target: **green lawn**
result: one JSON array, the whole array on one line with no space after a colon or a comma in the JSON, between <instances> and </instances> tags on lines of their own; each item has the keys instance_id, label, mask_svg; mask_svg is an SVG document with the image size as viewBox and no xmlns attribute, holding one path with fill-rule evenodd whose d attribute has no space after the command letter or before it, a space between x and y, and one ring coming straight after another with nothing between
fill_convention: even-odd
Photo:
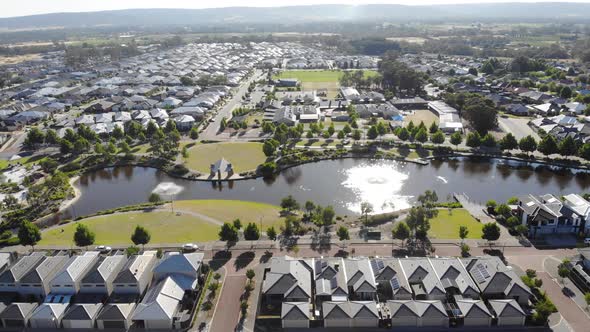
<instances>
[{"instance_id":1,"label":"green lawn","mask_svg":"<svg viewBox=\"0 0 590 332\"><path fill-rule=\"evenodd\" d=\"M283 221L280 217L280 207L268 204L255 202L227 200L193 200L191 201L184 201L174 202L175 209L193 211L210 217L222 222L230 222L239 218L243 224L254 222L259 225L261 220L263 230L272 225L277 226L282 225Z\"/></svg>"},{"instance_id":2,"label":"green lawn","mask_svg":"<svg viewBox=\"0 0 590 332\"><path fill-rule=\"evenodd\" d=\"M283 71L278 75L275 76L275 78L295 78L302 82L338 82L343 75L343 71L333 70L316 70L318 71L310 70L290 70L286 71ZM377 75L377 72L372 70L364 70L365 77L373 76Z\"/></svg>"},{"instance_id":3,"label":"green lawn","mask_svg":"<svg viewBox=\"0 0 590 332\"><path fill-rule=\"evenodd\" d=\"M440 209L437 217L431 220L431 228L429 232L429 236L439 239L459 239L459 226L466 226L469 231L467 238L474 239L481 239L482 231L482 224L476 220L464 209L453 209L451 215L447 209Z\"/></svg>"},{"instance_id":4,"label":"green lawn","mask_svg":"<svg viewBox=\"0 0 590 332\"><path fill-rule=\"evenodd\" d=\"M39 155L37 156L29 156L10 161L2 159L0 161L0 170L6 169L9 165L13 165L19 163L26 166L28 165L32 165L37 164L46 159L47 157L48 156Z\"/></svg>"},{"instance_id":5,"label":"green lawn","mask_svg":"<svg viewBox=\"0 0 590 332\"><path fill-rule=\"evenodd\" d=\"M211 164L222 158L224 158L232 164L235 173L239 173L247 171L255 170L258 166L266 161L266 157L262 150L262 143L216 143L214 144L202 144L196 145L189 149L189 157L186 161L186 166L191 169L204 173L209 173Z\"/></svg>"},{"instance_id":6,"label":"green lawn","mask_svg":"<svg viewBox=\"0 0 590 332\"><path fill-rule=\"evenodd\" d=\"M136 212L95 217L80 221L88 226L96 235L95 244L118 245L132 244L130 237L136 225L141 225L147 228L151 234L151 243L181 243L217 240L218 236L219 226L183 213L179 216L170 212ZM72 223L43 232L40 245L60 245L67 246L72 244L76 223Z\"/></svg>"}]
</instances>

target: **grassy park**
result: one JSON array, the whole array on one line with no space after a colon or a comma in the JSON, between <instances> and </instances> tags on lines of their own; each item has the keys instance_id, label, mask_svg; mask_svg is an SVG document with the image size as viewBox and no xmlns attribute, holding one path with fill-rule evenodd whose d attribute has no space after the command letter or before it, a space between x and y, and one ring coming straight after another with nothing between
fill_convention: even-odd
<instances>
[{"instance_id":1,"label":"grassy park","mask_svg":"<svg viewBox=\"0 0 590 332\"><path fill-rule=\"evenodd\" d=\"M38 245L47 246L70 246L73 242L73 236L78 222L86 224L96 235L95 244L116 245L122 245L131 244L130 237L136 225L140 225L148 229L151 234L151 243L160 243L158 244L214 241L218 239L219 225L198 216L199 214L219 222L230 222L239 217L244 225L250 222L262 223L263 232L271 225L277 227L282 222L279 215L280 207L262 203L239 201L211 200L174 201L175 213L163 210L114 214L89 218L49 229L42 233L42 240Z\"/></svg>"},{"instance_id":2,"label":"grassy park","mask_svg":"<svg viewBox=\"0 0 590 332\"><path fill-rule=\"evenodd\" d=\"M472 217L466 209L452 209L450 214L448 210L440 209L438 215L430 221L431 227L429 232L429 236L439 239L455 239L459 238L459 226L466 226L469 231L467 238L474 239L481 239L482 231L482 224Z\"/></svg>"},{"instance_id":3,"label":"grassy park","mask_svg":"<svg viewBox=\"0 0 590 332\"><path fill-rule=\"evenodd\" d=\"M266 158L263 152L261 143L216 143L214 144L199 144L194 146L188 150L189 156L185 162L186 166L190 169L204 173L208 173L210 169L210 165L223 157L230 162L234 168L234 172L239 173L254 170L261 164L265 162Z\"/></svg>"},{"instance_id":4,"label":"grassy park","mask_svg":"<svg viewBox=\"0 0 590 332\"><path fill-rule=\"evenodd\" d=\"M343 75L344 71L334 70L290 70L284 71L274 77L276 78L296 78L301 82L303 90L308 90L327 89L327 98L335 98L339 92L340 85L339 80ZM376 71L368 70L364 70L365 77L374 76L378 74Z\"/></svg>"}]
</instances>

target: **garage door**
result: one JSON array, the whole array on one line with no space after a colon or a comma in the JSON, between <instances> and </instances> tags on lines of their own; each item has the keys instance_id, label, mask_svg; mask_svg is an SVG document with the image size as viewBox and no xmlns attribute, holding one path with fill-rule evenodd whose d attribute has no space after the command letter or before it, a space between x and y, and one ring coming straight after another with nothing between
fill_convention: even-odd
<instances>
[{"instance_id":1,"label":"garage door","mask_svg":"<svg viewBox=\"0 0 590 332\"><path fill-rule=\"evenodd\" d=\"M93 328L92 323L92 321L74 320L70 320L66 321L63 321L64 328L65 327L75 329L88 329Z\"/></svg>"},{"instance_id":2,"label":"garage door","mask_svg":"<svg viewBox=\"0 0 590 332\"><path fill-rule=\"evenodd\" d=\"M430 327L441 326L448 326L449 322L448 319L434 318L423 317L422 320L422 326Z\"/></svg>"},{"instance_id":3,"label":"garage door","mask_svg":"<svg viewBox=\"0 0 590 332\"><path fill-rule=\"evenodd\" d=\"M123 321L103 321L104 328L107 329L126 329L125 322Z\"/></svg>"},{"instance_id":4,"label":"garage door","mask_svg":"<svg viewBox=\"0 0 590 332\"><path fill-rule=\"evenodd\" d=\"M524 318L522 317L504 317L498 319L498 325L501 326L520 326L524 325Z\"/></svg>"},{"instance_id":5,"label":"garage door","mask_svg":"<svg viewBox=\"0 0 590 332\"><path fill-rule=\"evenodd\" d=\"M24 321L22 320L4 320L6 327L24 327Z\"/></svg>"},{"instance_id":6,"label":"garage door","mask_svg":"<svg viewBox=\"0 0 590 332\"><path fill-rule=\"evenodd\" d=\"M44 328L48 329L57 328L56 324L52 321L46 320L30 320L31 327L36 328Z\"/></svg>"},{"instance_id":7,"label":"garage door","mask_svg":"<svg viewBox=\"0 0 590 332\"><path fill-rule=\"evenodd\" d=\"M480 317L482 318L465 318L464 321L464 326L481 327L485 327L490 325L490 318Z\"/></svg>"},{"instance_id":8,"label":"garage door","mask_svg":"<svg viewBox=\"0 0 590 332\"><path fill-rule=\"evenodd\" d=\"M284 320L282 324L283 324L283 328L309 328L309 320Z\"/></svg>"},{"instance_id":9,"label":"garage door","mask_svg":"<svg viewBox=\"0 0 590 332\"><path fill-rule=\"evenodd\" d=\"M324 320L324 326L327 327L349 327L350 325L350 323L348 319L340 319L336 320Z\"/></svg>"},{"instance_id":10,"label":"garage door","mask_svg":"<svg viewBox=\"0 0 590 332\"><path fill-rule=\"evenodd\" d=\"M392 326L405 327L414 327L418 326L418 325L416 317L401 317L399 318L393 318L392 321Z\"/></svg>"},{"instance_id":11,"label":"garage door","mask_svg":"<svg viewBox=\"0 0 590 332\"><path fill-rule=\"evenodd\" d=\"M378 325L378 320L373 318L367 318L363 319L354 319L353 322L353 327L377 327Z\"/></svg>"}]
</instances>

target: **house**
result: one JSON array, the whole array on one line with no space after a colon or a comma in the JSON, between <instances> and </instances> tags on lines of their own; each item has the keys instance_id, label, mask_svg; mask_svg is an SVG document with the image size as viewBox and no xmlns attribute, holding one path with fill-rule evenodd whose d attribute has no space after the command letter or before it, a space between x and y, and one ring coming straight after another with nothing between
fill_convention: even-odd
<instances>
[{"instance_id":1,"label":"house","mask_svg":"<svg viewBox=\"0 0 590 332\"><path fill-rule=\"evenodd\" d=\"M54 294L66 294L73 295L79 292L81 280L96 262L99 258L99 252L88 251L81 255L72 257L68 263L64 265L61 271L57 273L50 283L50 292Z\"/></svg>"},{"instance_id":2,"label":"house","mask_svg":"<svg viewBox=\"0 0 590 332\"><path fill-rule=\"evenodd\" d=\"M318 259L314 260L315 286L315 296L317 301L348 301L348 289L344 266L344 260L341 258L334 258L332 259Z\"/></svg>"},{"instance_id":3,"label":"house","mask_svg":"<svg viewBox=\"0 0 590 332\"><path fill-rule=\"evenodd\" d=\"M446 291L428 258L406 258L400 260L401 264L413 293L416 300L442 300L446 299Z\"/></svg>"},{"instance_id":4,"label":"house","mask_svg":"<svg viewBox=\"0 0 590 332\"><path fill-rule=\"evenodd\" d=\"M464 326L475 327L487 327L491 326L493 316L482 300L466 299L459 299L455 303L460 312L459 317L462 318Z\"/></svg>"},{"instance_id":5,"label":"house","mask_svg":"<svg viewBox=\"0 0 590 332\"><path fill-rule=\"evenodd\" d=\"M110 295L113 290L113 282L115 278L121 270L127 261L126 255L114 255L112 256L101 257L94 265L84 277L81 282L80 289L80 293L99 294Z\"/></svg>"},{"instance_id":6,"label":"house","mask_svg":"<svg viewBox=\"0 0 590 332\"><path fill-rule=\"evenodd\" d=\"M161 102L157 105L161 108L166 108L166 109L170 108L174 108L178 107L183 104L182 100L173 97L169 97L167 98L166 98Z\"/></svg>"},{"instance_id":7,"label":"house","mask_svg":"<svg viewBox=\"0 0 590 332\"><path fill-rule=\"evenodd\" d=\"M41 303L34 311L29 318L29 323L31 328L38 329L56 329L61 327L61 322L64 315L66 311L69 306L69 303Z\"/></svg>"},{"instance_id":8,"label":"house","mask_svg":"<svg viewBox=\"0 0 590 332\"><path fill-rule=\"evenodd\" d=\"M67 311L62 318L63 328L68 329L94 329L97 316L102 308L103 304L101 303L85 303L83 304L73 304Z\"/></svg>"},{"instance_id":9,"label":"house","mask_svg":"<svg viewBox=\"0 0 590 332\"><path fill-rule=\"evenodd\" d=\"M19 293L25 295L31 295L40 300L44 298L50 293L50 283L54 278L64 267L68 263L70 259L68 256L62 255L56 256L49 256L38 265L27 273L17 282Z\"/></svg>"},{"instance_id":10,"label":"house","mask_svg":"<svg viewBox=\"0 0 590 332\"><path fill-rule=\"evenodd\" d=\"M125 123L130 121L132 120L131 113L127 112L115 112L113 118L115 122L121 122Z\"/></svg>"},{"instance_id":11,"label":"house","mask_svg":"<svg viewBox=\"0 0 590 332\"><path fill-rule=\"evenodd\" d=\"M580 227L578 232L582 232L586 235L590 235L590 203L581 196L577 194L569 194L564 196L563 197L563 203L565 207L573 212L571 215L573 217L574 215L581 220ZM575 224L575 221L572 223Z\"/></svg>"},{"instance_id":12,"label":"house","mask_svg":"<svg viewBox=\"0 0 590 332\"><path fill-rule=\"evenodd\" d=\"M265 272L262 287L262 296L265 304L280 308L283 302L310 302L312 299L312 263L308 261L295 259L287 256L282 257L274 257L271 259L270 266Z\"/></svg>"},{"instance_id":13,"label":"house","mask_svg":"<svg viewBox=\"0 0 590 332\"><path fill-rule=\"evenodd\" d=\"M170 113L170 115L174 117L183 115L187 115L191 116L195 119L203 119L205 114L205 110L203 108L199 107L194 107L185 106L174 109Z\"/></svg>"},{"instance_id":14,"label":"house","mask_svg":"<svg viewBox=\"0 0 590 332\"><path fill-rule=\"evenodd\" d=\"M281 323L283 329L290 328L309 328L310 320L312 316L311 311L312 307L309 302L283 302L281 309Z\"/></svg>"},{"instance_id":15,"label":"house","mask_svg":"<svg viewBox=\"0 0 590 332\"><path fill-rule=\"evenodd\" d=\"M322 303L322 312L324 320L324 327L328 328L337 327L362 328L375 328L379 326L379 314L377 308L377 303L374 301L347 301L343 302L339 301L327 301Z\"/></svg>"},{"instance_id":16,"label":"house","mask_svg":"<svg viewBox=\"0 0 590 332\"><path fill-rule=\"evenodd\" d=\"M369 259L361 257L359 258L349 258L344 261L344 265L346 274L349 298L352 300L372 300L376 299L377 284L375 278Z\"/></svg>"},{"instance_id":17,"label":"house","mask_svg":"<svg viewBox=\"0 0 590 332\"><path fill-rule=\"evenodd\" d=\"M493 313L497 320L497 326L525 326L526 314L516 300L512 299L496 299L494 300L489 300L488 303Z\"/></svg>"},{"instance_id":18,"label":"house","mask_svg":"<svg viewBox=\"0 0 590 332\"><path fill-rule=\"evenodd\" d=\"M560 113L562 108L558 105L554 103L543 103L545 104L536 105L532 106L533 111L538 114L547 115L555 115Z\"/></svg>"},{"instance_id":19,"label":"house","mask_svg":"<svg viewBox=\"0 0 590 332\"><path fill-rule=\"evenodd\" d=\"M587 105L583 103L577 102L570 102L572 103L567 103L564 105L565 111L573 115L579 115L583 114L587 107Z\"/></svg>"},{"instance_id":20,"label":"house","mask_svg":"<svg viewBox=\"0 0 590 332\"><path fill-rule=\"evenodd\" d=\"M480 290L483 299L514 299L521 305L528 305L529 299L532 295L530 290L510 267L506 266L498 257L494 256L479 257L462 259L462 262L470 274Z\"/></svg>"},{"instance_id":21,"label":"house","mask_svg":"<svg viewBox=\"0 0 590 332\"><path fill-rule=\"evenodd\" d=\"M457 110L454 108L441 101L435 101L428 103L428 108L439 117L439 129L444 132L447 133L461 132L463 128L462 122Z\"/></svg>"},{"instance_id":22,"label":"house","mask_svg":"<svg viewBox=\"0 0 590 332\"><path fill-rule=\"evenodd\" d=\"M23 276L24 276L30 271L34 269L46 259L46 256L39 253L40 254L34 254L20 258L16 263L11 266L6 270L0 274L0 292L18 292L19 288L18 288L17 284Z\"/></svg>"},{"instance_id":23,"label":"house","mask_svg":"<svg viewBox=\"0 0 590 332\"><path fill-rule=\"evenodd\" d=\"M480 297L479 290L477 286L462 263L458 258L440 258L432 259L428 258L430 262L446 291L450 295L459 295L466 298L477 299Z\"/></svg>"},{"instance_id":24,"label":"house","mask_svg":"<svg viewBox=\"0 0 590 332\"><path fill-rule=\"evenodd\" d=\"M10 265L12 261L12 255L9 253L0 253L0 271L4 271L4 269Z\"/></svg>"},{"instance_id":25,"label":"house","mask_svg":"<svg viewBox=\"0 0 590 332\"><path fill-rule=\"evenodd\" d=\"M390 314L391 324L393 328L408 328L417 327L440 328L448 328L449 324L449 320L448 315L442 302L437 300L390 300L386 302Z\"/></svg>"},{"instance_id":26,"label":"house","mask_svg":"<svg viewBox=\"0 0 590 332\"><path fill-rule=\"evenodd\" d=\"M96 319L96 324L99 329L121 329L128 330L132 323L131 318L135 308L137 304L133 303L112 303L108 304L105 304L103 308L98 315Z\"/></svg>"},{"instance_id":27,"label":"house","mask_svg":"<svg viewBox=\"0 0 590 332\"><path fill-rule=\"evenodd\" d=\"M529 227L529 236L534 237L550 234L560 233L568 233L575 234L580 231L582 223L582 218L573 210L564 205L558 198L550 194L540 196L528 195L519 197L518 208L517 212L522 224Z\"/></svg>"},{"instance_id":28,"label":"house","mask_svg":"<svg viewBox=\"0 0 590 332\"><path fill-rule=\"evenodd\" d=\"M428 103L427 101L420 97L416 97L412 98L408 98L398 99L391 100L391 104L394 106L398 109L403 110L418 110L427 109L428 107Z\"/></svg>"},{"instance_id":29,"label":"house","mask_svg":"<svg viewBox=\"0 0 590 332\"><path fill-rule=\"evenodd\" d=\"M199 283L199 278L201 274L201 268L204 255L203 253L189 253L167 252L153 270L153 278L155 282L161 281L170 276L183 290L195 290Z\"/></svg>"},{"instance_id":30,"label":"house","mask_svg":"<svg viewBox=\"0 0 590 332\"><path fill-rule=\"evenodd\" d=\"M184 290L170 277L166 278L155 286L149 289L142 301L137 306L132 318L139 328L152 329L170 329L176 327L177 317L176 316L180 303L184 296Z\"/></svg>"},{"instance_id":31,"label":"house","mask_svg":"<svg viewBox=\"0 0 590 332\"><path fill-rule=\"evenodd\" d=\"M290 126L295 126L297 123L297 118L293 108L289 107L290 106L286 106L284 107L279 108L281 109L277 109L273 116L272 122L278 125L279 125L284 123L285 125Z\"/></svg>"},{"instance_id":32,"label":"house","mask_svg":"<svg viewBox=\"0 0 590 332\"><path fill-rule=\"evenodd\" d=\"M169 117L168 113L164 110L159 108L155 108L150 111L150 113L151 117L156 120L167 121Z\"/></svg>"},{"instance_id":33,"label":"house","mask_svg":"<svg viewBox=\"0 0 590 332\"><path fill-rule=\"evenodd\" d=\"M360 94L356 88L350 87L341 87L340 90L340 94L342 98L348 101L353 101L357 102L360 98Z\"/></svg>"},{"instance_id":34,"label":"house","mask_svg":"<svg viewBox=\"0 0 590 332\"><path fill-rule=\"evenodd\" d=\"M10 303L0 314L0 319L2 322L2 326L6 328L24 328L28 326L29 320L32 314L39 305L36 303Z\"/></svg>"},{"instance_id":35,"label":"house","mask_svg":"<svg viewBox=\"0 0 590 332\"><path fill-rule=\"evenodd\" d=\"M153 274L152 269L155 264L157 259L155 251L146 251L140 255L136 255L129 259L113 281L113 293L120 294L129 294L142 295L150 283Z\"/></svg>"},{"instance_id":36,"label":"house","mask_svg":"<svg viewBox=\"0 0 590 332\"><path fill-rule=\"evenodd\" d=\"M528 115L530 110L525 105L521 104L509 104L504 106L504 109L505 107L507 113L513 114L515 115L524 116Z\"/></svg>"},{"instance_id":37,"label":"house","mask_svg":"<svg viewBox=\"0 0 590 332\"><path fill-rule=\"evenodd\" d=\"M389 299L408 300L412 299L413 293L402 266L399 258L376 258L371 260L371 265L375 276L375 280L389 297Z\"/></svg>"},{"instance_id":38,"label":"house","mask_svg":"<svg viewBox=\"0 0 590 332\"><path fill-rule=\"evenodd\" d=\"M191 129L194 125L196 121L195 120L192 116L188 115L181 115L181 116L174 118L175 123L178 130L183 131L187 131Z\"/></svg>"}]
</instances>

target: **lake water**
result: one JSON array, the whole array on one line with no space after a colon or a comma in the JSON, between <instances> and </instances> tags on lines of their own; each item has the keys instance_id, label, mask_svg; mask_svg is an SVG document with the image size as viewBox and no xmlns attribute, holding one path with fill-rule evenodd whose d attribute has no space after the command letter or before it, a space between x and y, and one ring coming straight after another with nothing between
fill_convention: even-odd
<instances>
[{"instance_id":1,"label":"lake water","mask_svg":"<svg viewBox=\"0 0 590 332\"><path fill-rule=\"evenodd\" d=\"M278 205L283 197L291 194L301 203L310 200L323 206L332 205L340 215L360 213L360 203L366 201L372 204L377 213L407 208L415 202L416 196L427 190L436 190L440 201L451 201L453 192L466 193L472 200L484 202L491 198L502 202L511 197L528 193L537 194L552 193L558 195L570 193L581 193L590 188L590 174L586 173L499 160L479 159L463 159L432 162L425 166L404 162L362 159L343 159L302 165L284 171L273 181L258 179L222 183L198 182L173 178L155 169L139 167L120 167L101 170L81 176L76 185L82 192L82 197L61 217L88 215L101 210L145 202L156 187L173 188L174 200L199 199L231 199L264 202Z\"/></svg>"}]
</instances>

